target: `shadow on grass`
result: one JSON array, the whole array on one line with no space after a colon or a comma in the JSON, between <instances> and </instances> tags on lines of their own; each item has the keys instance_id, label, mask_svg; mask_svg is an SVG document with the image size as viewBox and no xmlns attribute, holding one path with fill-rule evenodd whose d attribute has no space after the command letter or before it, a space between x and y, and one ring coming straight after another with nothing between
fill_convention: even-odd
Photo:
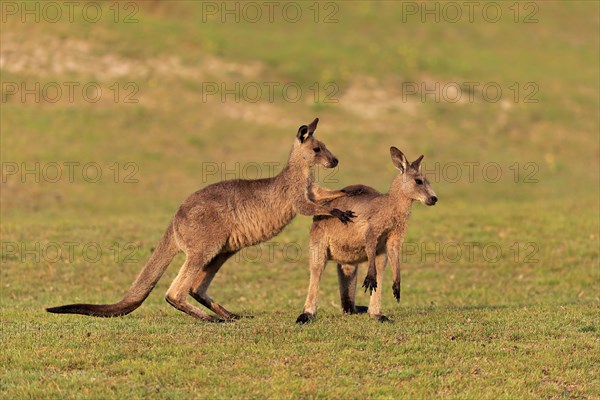
<instances>
[{"instance_id":1,"label":"shadow on grass","mask_svg":"<svg viewBox=\"0 0 600 400\"><path fill-rule=\"evenodd\" d=\"M542 307L555 307L581 305L589 305L591 306L597 304L595 301L568 301L570 302L550 303L552 302L506 304L490 304L456 305L441 305L419 306L404 308L405 311L416 311L420 312L435 311L483 311L506 310L524 308L529 307L533 308Z\"/></svg>"}]
</instances>

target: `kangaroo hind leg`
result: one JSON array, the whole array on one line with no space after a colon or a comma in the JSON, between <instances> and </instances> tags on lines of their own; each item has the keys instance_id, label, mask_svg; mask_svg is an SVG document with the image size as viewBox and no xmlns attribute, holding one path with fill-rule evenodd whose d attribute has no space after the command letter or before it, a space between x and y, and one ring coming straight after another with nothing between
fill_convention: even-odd
<instances>
[{"instance_id":1,"label":"kangaroo hind leg","mask_svg":"<svg viewBox=\"0 0 600 400\"><path fill-rule=\"evenodd\" d=\"M370 302L368 310L368 314L373 318L380 322L388 322L390 321L385 315L381 314L381 310L382 284L384 272L387 262L387 255L388 254L384 253L376 256L376 272L377 286L378 290L372 292L370 298Z\"/></svg>"},{"instance_id":2,"label":"kangaroo hind leg","mask_svg":"<svg viewBox=\"0 0 600 400\"><path fill-rule=\"evenodd\" d=\"M310 279L307 297L305 303L302 313L297 318L296 323L301 324L307 323L316 318L317 308L317 303L320 279L327 262L327 247L322 245L318 241L311 238L310 255Z\"/></svg>"},{"instance_id":3,"label":"kangaroo hind leg","mask_svg":"<svg viewBox=\"0 0 600 400\"><path fill-rule=\"evenodd\" d=\"M357 277L358 265L348 264L337 264L337 270L341 304L343 312L348 314L367 313L367 307L355 305L355 300L357 281Z\"/></svg>"},{"instance_id":4,"label":"kangaroo hind leg","mask_svg":"<svg viewBox=\"0 0 600 400\"><path fill-rule=\"evenodd\" d=\"M174 307L179 310L198 319L213 322L221 321L219 319L206 313L201 309L188 303L187 298L189 292L199 271L214 258L215 254L209 254L187 253L185 262L169 288L165 297L166 301Z\"/></svg>"},{"instance_id":5,"label":"kangaroo hind leg","mask_svg":"<svg viewBox=\"0 0 600 400\"><path fill-rule=\"evenodd\" d=\"M189 293L193 298L201 304L214 312L222 318L227 320L238 319L242 317L229 311L215 301L209 296L207 294L207 290L216 274L224 263L235 253L223 253L219 254L211 261L201 269L195 278Z\"/></svg>"}]
</instances>

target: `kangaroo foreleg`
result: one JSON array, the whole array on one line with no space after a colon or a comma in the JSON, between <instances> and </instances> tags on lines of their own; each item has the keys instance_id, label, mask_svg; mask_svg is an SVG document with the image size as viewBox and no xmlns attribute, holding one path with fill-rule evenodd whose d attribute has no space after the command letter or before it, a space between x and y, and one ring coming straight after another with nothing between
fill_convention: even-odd
<instances>
[{"instance_id":1,"label":"kangaroo foreleg","mask_svg":"<svg viewBox=\"0 0 600 400\"><path fill-rule=\"evenodd\" d=\"M347 196L348 194L346 192L339 190L334 191L316 186L316 185L312 187L310 199L316 203L322 204L330 202L338 198Z\"/></svg>"},{"instance_id":2,"label":"kangaroo foreleg","mask_svg":"<svg viewBox=\"0 0 600 400\"><path fill-rule=\"evenodd\" d=\"M368 269L367 274L363 283L363 288L371 295L373 291L376 291L378 286L377 283L377 276L376 259L377 245L378 239L377 235L372 232L368 232L365 239L366 244L365 249L367 254L368 262Z\"/></svg>"},{"instance_id":3,"label":"kangaroo foreleg","mask_svg":"<svg viewBox=\"0 0 600 400\"><path fill-rule=\"evenodd\" d=\"M345 224L349 222L352 222L352 218L356 216L353 212L349 210L343 211L336 208L332 208L320 205L314 202L307 198L303 198L295 203L294 206L295 211L299 214L307 216L333 216L339 219Z\"/></svg>"}]
</instances>

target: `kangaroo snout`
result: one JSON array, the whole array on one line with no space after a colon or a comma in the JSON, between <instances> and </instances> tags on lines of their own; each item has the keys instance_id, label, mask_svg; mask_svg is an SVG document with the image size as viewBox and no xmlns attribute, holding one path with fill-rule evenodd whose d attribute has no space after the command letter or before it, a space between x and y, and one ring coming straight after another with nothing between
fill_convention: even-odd
<instances>
[{"instance_id":1,"label":"kangaroo snout","mask_svg":"<svg viewBox=\"0 0 600 400\"><path fill-rule=\"evenodd\" d=\"M330 163L330 168L335 168L338 164L339 163L338 159L334 157L332 161Z\"/></svg>"},{"instance_id":2,"label":"kangaroo snout","mask_svg":"<svg viewBox=\"0 0 600 400\"><path fill-rule=\"evenodd\" d=\"M439 199L435 196L432 196L427 199L426 203L428 206L432 206L436 204L438 200Z\"/></svg>"}]
</instances>

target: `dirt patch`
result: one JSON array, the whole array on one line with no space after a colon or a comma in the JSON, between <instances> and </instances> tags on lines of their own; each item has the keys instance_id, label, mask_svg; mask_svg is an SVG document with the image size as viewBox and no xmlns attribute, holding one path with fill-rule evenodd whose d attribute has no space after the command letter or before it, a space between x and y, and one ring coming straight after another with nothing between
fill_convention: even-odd
<instances>
[{"instance_id":1,"label":"dirt patch","mask_svg":"<svg viewBox=\"0 0 600 400\"><path fill-rule=\"evenodd\" d=\"M194 65L184 65L178 57L170 55L141 60L126 58L113 53L98 54L94 49L92 43L84 40L77 39L50 37L37 37L35 41L20 41L15 37L9 34L4 34L2 38L2 45L0 49L0 68L11 73L22 73L34 75L41 77L64 75L92 76L99 80L112 80L122 78L146 78L152 76L167 76L199 80L209 78L225 78L233 76L249 79L259 76L263 69L263 65L257 61L246 64L231 62L206 54L201 61Z\"/></svg>"},{"instance_id":2,"label":"dirt patch","mask_svg":"<svg viewBox=\"0 0 600 400\"><path fill-rule=\"evenodd\" d=\"M409 98L403 99L401 83L397 81L391 82L383 82L373 77L357 77L341 97L339 103L341 107L355 114L367 119L372 119L378 117L383 114L392 113L399 111L414 115L417 111L418 103Z\"/></svg>"}]
</instances>

